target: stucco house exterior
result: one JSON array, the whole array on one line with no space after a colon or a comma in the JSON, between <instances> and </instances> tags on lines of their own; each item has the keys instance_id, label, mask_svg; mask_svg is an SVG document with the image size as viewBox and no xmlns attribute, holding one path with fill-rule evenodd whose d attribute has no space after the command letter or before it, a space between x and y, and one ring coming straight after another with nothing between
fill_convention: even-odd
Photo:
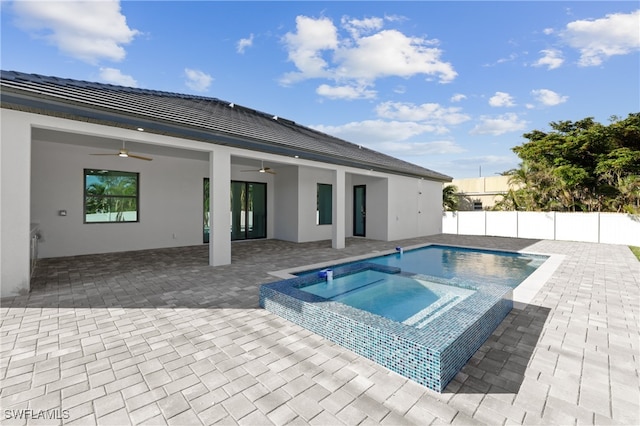
<instances>
[{"instance_id":1,"label":"stucco house exterior","mask_svg":"<svg viewBox=\"0 0 640 426\"><path fill-rule=\"evenodd\" d=\"M331 240L333 248L344 248L346 237L355 236L387 241L440 233L442 229L441 191L443 183L451 181L450 177L310 129L283 118L213 98L125 87L8 71L1 72L0 219L0 297L12 296L29 291L33 245L41 258L208 244L211 266L230 264L232 240L270 238L298 242Z\"/></svg>"}]
</instances>

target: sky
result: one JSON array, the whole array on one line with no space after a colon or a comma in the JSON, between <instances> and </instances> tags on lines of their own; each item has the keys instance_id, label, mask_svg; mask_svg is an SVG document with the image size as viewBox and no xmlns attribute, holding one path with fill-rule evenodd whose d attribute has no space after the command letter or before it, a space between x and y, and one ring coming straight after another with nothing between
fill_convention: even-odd
<instances>
[{"instance_id":1,"label":"sky","mask_svg":"<svg viewBox=\"0 0 640 426\"><path fill-rule=\"evenodd\" d=\"M456 178L492 176L517 167L520 161L511 149L527 141L523 135L534 130L551 131L550 123L591 117L607 126L613 116L623 118L640 110L640 10L638 1L405 1L258 1L19 1L1 0L1 69L211 97L275 115Z\"/></svg>"}]
</instances>

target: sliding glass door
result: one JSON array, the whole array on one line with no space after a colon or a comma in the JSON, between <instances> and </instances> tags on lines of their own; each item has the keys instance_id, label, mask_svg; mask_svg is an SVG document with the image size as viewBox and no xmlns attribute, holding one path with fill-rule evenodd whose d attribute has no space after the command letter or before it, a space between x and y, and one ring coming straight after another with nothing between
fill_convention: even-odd
<instances>
[{"instance_id":1,"label":"sliding glass door","mask_svg":"<svg viewBox=\"0 0 640 426\"><path fill-rule=\"evenodd\" d=\"M266 183L261 183L237 181L231 181L231 240L239 240L261 238L266 238Z\"/></svg>"},{"instance_id":2,"label":"sliding glass door","mask_svg":"<svg viewBox=\"0 0 640 426\"><path fill-rule=\"evenodd\" d=\"M239 240L261 238L266 238L266 183L260 183L236 181L231 181L231 207L230 211L231 221L231 240ZM209 213L210 209L209 192L209 178L204 178L203 199L203 242L208 244L210 236L210 220Z\"/></svg>"}]
</instances>

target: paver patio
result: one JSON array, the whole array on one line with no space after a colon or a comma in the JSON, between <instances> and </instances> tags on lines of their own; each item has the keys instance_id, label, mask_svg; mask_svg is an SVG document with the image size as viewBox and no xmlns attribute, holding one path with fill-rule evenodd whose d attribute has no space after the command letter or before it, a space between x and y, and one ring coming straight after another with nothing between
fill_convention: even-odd
<instances>
[{"instance_id":1,"label":"paver patio","mask_svg":"<svg viewBox=\"0 0 640 426\"><path fill-rule=\"evenodd\" d=\"M208 267L206 246L41 260L31 294L1 300L0 361L2 424L245 424L252 425L269 424L389 424L640 424L640 264L626 246L451 235L438 235L392 243L349 238L345 250L332 250L329 242L296 244L270 240L233 243L233 265ZM565 259L532 302L523 309L514 309L441 395L431 391L258 307L258 285L277 279L266 272L426 242L563 254ZM52 415L58 419L25 419L25 413L32 417Z\"/></svg>"}]
</instances>

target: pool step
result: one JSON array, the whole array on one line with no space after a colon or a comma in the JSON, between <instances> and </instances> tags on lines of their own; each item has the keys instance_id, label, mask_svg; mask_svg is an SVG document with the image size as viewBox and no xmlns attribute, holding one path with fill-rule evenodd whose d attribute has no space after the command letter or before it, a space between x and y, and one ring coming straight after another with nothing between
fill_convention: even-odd
<instances>
[{"instance_id":1,"label":"pool step","mask_svg":"<svg viewBox=\"0 0 640 426\"><path fill-rule=\"evenodd\" d=\"M434 319L448 307L456 303L460 300L460 296L454 296L440 304L436 307L432 309L426 308L427 313L422 314L422 312L417 314L402 323L418 328L422 328L432 320Z\"/></svg>"}]
</instances>

